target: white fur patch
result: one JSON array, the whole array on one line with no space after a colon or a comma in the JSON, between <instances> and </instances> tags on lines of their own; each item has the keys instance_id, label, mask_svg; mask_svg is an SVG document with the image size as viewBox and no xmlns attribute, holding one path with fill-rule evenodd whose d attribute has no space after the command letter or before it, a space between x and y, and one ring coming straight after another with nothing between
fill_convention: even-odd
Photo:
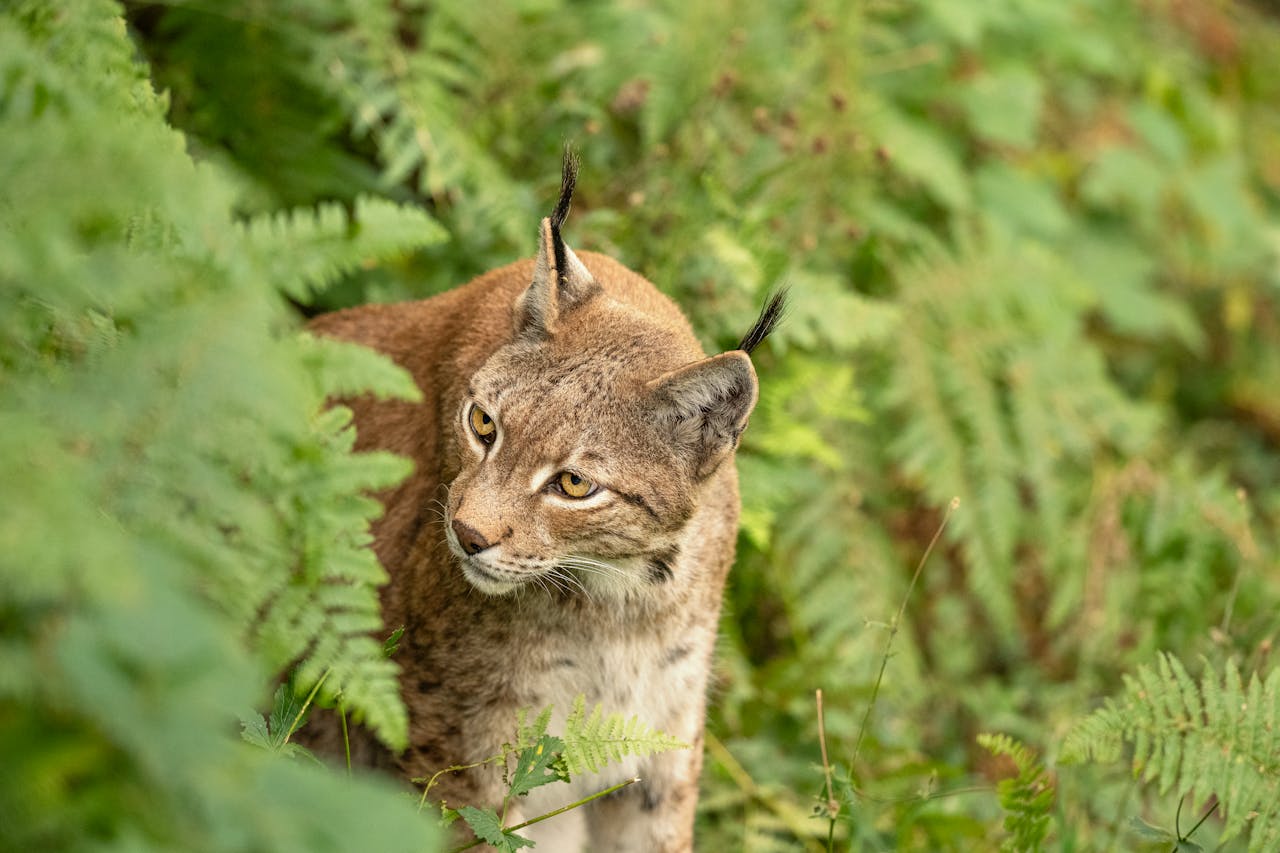
<instances>
[{"instance_id":1,"label":"white fur patch","mask_svg":"<svg viewBox=\"0 0 1280 853\"><path fill-rule=\"evenodd\" d=\"M517 678L517 689L544 697L554 707L549 732L560 733L578 695L585 694L587 714L599 701L605 714L621 713L627 720L636 715L645 724L691 742L700 726L701 692L705 689L707 637L687 637L691 650L674 662L664 660L664 650L633 636L599 638L588 648L567 639L547 649L548 661L567 663L544 672L523 674ZM644 780L655 780L655 762L662 762L662 755L642 759L632 756L610 764L597 773L579 774L567 785L555 784L536 789L521 802L521 813L526 820L636 776ZM570 822L545 830L556 835L558 840L546 849L557 851L583 851L582 840ZM553 825L565 815L546 822Z\"/></svg>"}]
</instances>

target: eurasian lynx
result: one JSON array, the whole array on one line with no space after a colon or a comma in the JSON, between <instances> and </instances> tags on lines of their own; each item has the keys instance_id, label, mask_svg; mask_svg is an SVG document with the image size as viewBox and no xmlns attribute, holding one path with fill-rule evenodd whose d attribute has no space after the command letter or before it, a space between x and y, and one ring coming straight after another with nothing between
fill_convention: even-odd
<instances>
[{"instance_id":1,"label":"eurasian lynx","mask_svg":"<svg viewBox=\"0 0 1280 853\"><path fill-rule=\"evenodd\" d=\"M576 181L576 165L567 156L559 202L552 216L541 221L537 258L500 268L450 292L409 304L365 306L320 317L311 326L317 332L365 344L388 355L412 374L425 398L420 404L352 399L361 449L383 448L411 458L416 467L409 480L382 496L386 512L375 526L375 550L391 576L381 598L387 626L406 626L399 654L402 694L410 714L410 749L398 756L380 752L367 738L353 745L358 759L416 777L497 754L512 736L516 709L554 704L560 722L578 694L674 735L694 747L607 767L601 774L539 789L519 805L525 818L637 774L643 782L540 825L540 850L690 851L701 761L705 698L723 586L734 555L739 505L733 454L757 398L757 380L748 353L774 328L782 308L775 296L737 350L706 358L681 311L647 281L604 255L572 252L559 236ZM453 805L494 805L504 793L499 771L483 768L447 775L433 792ZM309 737L320 748L334 748L334 732L321 728Z\"/></svg>"}]
</instances>

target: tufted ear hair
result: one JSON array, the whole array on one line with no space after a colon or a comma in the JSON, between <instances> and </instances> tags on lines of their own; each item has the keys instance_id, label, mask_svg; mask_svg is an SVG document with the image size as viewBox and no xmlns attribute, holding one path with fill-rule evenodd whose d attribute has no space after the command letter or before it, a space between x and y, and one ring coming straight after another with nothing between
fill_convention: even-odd
<instances>
[{"instance_id":1,"label":"tufted ear hair","mask_svg":"<svg viewBox=\"0 0 1280 853\"><path fill-rule=\"evenodd\" d=\"M567 148L564 156L560 197L552 216L542 219L539 230L539 245L532 282L514 304L514 325L517 336L549 337L553 333L558 319L601 289L584 265L563 241L561 228L568 214L577 177L578 160Z\"/></svg>"},{"instance_id":2,"label":"tufted ear hair","mask_svg":"<svg viewBox=\"0 0 1280 853\"><path fill-rule=\"evenodd\" d=\"M712 474L734 450L757 400L758 382L750 358L744 351L736 350L698 361L669 372L649 383L650 401L660 427L668 434L677 453L685 459L694 478L700 480Z\"/></svg>"}]
</instances>

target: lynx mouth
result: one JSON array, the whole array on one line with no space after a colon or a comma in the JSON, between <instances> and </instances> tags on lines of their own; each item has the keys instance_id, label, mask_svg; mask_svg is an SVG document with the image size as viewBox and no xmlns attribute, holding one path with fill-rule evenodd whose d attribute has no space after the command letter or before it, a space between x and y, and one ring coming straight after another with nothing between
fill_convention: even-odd
<instances>
[{"instance_id":1,"label":"lynx mouth","mask_svg":"<svg viewBox=\"0 0 1280 853\"><path fill-rule=\"evenodd\" d=\"M447 548L456 559L466 580L476 589L486 594L496 596L504 595L523 585L529 578L490 565L482 558L465 552L452 533L448 531L445 540Z\"/></svg>"},{"instance_id":2,"label":"lynx mouth","mask_svg":"<svg viewBox=\"0 0 1280 853\"><path fill-rule=\"evenodd\" d=\"M489 595L504 595L523 585L529 579L518 575L513 576L509 573L486 566L480 561L468 556L459 556L459 564L467 581L475 588Z\"/></svg>"}]
</instances>

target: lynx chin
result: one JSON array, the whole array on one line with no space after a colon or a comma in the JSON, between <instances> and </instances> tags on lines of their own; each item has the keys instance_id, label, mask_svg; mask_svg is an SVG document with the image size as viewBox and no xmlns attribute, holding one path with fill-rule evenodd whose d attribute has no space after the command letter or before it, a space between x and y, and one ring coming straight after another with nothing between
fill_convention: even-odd
<instances>
[{"instance_id":1,"label":"lynx chin","mask_svg":"<svg viewBox=\"0 0 1280 853\"><path fill-rule=\"evenodd\" d=\"M576 160L566 155L559 204L540 224L536 257L488 273L455 290L419 302L361 307L318 317L310 327L318 333L361 343L386 354L412 374L425 400L415 403L352 399L361 449L386 449L413 459L416 471L404 484L380 495L386 512L374 527L374 548L391 577L381 596L385 623L406 628L396 659L402 666L401 691L410 715L410 748L390 755L364 732L352 735L353 760L414 778L496 754L511 737L517 708L555 706L554 731L578 694L682 739L693 748L610 765L599 774L537 789L506 813L509 825L636 775L644 781L529 829L541 850L554 851L691 851L707 689L724 583L733 559L740 503L733 455L757 399L758 383L749 354L774 328L784 308L781 295L771 299L737 349L707 357L679 309L650 283L605 255L572 251L560 237L576 181ZM504 791L500 770L488 767L447 775L432 792L452 805L496 806ZM342 749L338 728L319 718L303 738L325 752Z\"/></svg>"}]
</instances>

